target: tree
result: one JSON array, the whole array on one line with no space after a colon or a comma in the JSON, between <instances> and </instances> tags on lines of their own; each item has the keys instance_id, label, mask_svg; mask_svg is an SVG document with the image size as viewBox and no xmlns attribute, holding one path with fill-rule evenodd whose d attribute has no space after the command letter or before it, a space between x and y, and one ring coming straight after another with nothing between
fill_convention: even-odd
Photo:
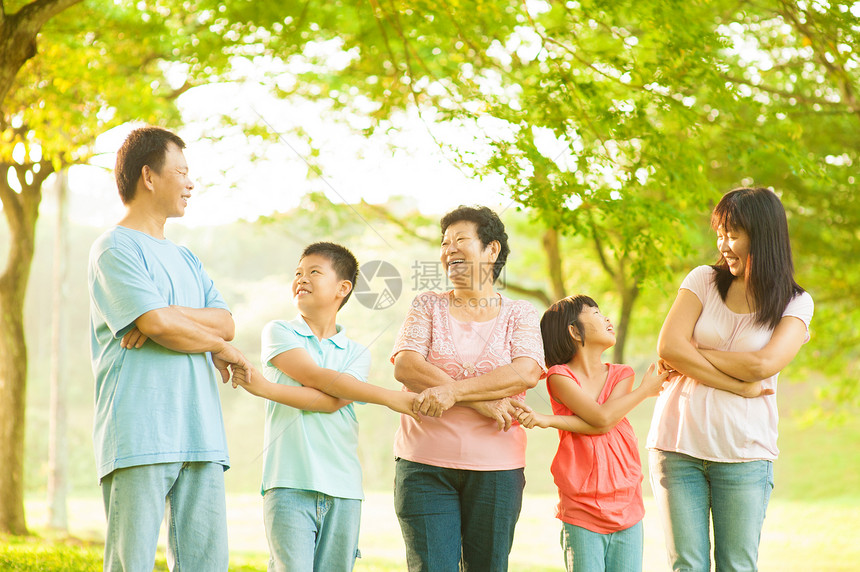
<instances>
[{"instance_id":1,"label":"tree","mask_svg":"<svg viewBox=\"0 0 860 572\"><path fill-rule=\"evenodd\" d=\"M457 122L476 133L473 146L441 141L460 164L479 174L502 174L512 197L555 232L588 238L613 287L622 316L615 360L623 360L623 343L641 288L670 281L693 263L693 247L707 232L705 215L723 192L738 185L773 185L790 211L799 259L815 261L817 268L801 265L798 276L821 302L815 331L824 349L806 355L832 357L829 374L844 373L857 360L857 333L838 326L854 320L829 320L836 314L858 317L855 265L858 206L851 189L858 173L858 9L850 3L768 2L602 2L594 0L550 3L489 0L464 4L415 1L303 5L275 27L258 20L276 37L277 52L290 61L301 60L306 70L290 80L280 77L272 82L281 93L328 99L335 107L368 113L376 127L391 127L399 109L416 109L428 120ZM855 385L841 384L837 392L839 400L860 403Z\"/></svg>"},{"instance_id":2,"label":"tree","mask_svg":"<svg viewBox=\"0 0 860 572\"><path fill-rule=\"evenodd\" d=\"M0 200L11 232L7 263L0 282L0 389L5 397L0 402L0 497L0 532L26 533L23 503L23 436L27 372L27 352L23 328L23 302L33 256L35 226L44 183L52 173L89 160L96 137L114 127L134 120L170 127L180 123L175 99L190 88L217 78L230 68L230 58L265 38L235 34L231 22L222 15L229 5L213 1L112 2L95 0L84 8L69 0L33 0L12 13L0 2L0 175Z\"/></svg>"}]
</instances>

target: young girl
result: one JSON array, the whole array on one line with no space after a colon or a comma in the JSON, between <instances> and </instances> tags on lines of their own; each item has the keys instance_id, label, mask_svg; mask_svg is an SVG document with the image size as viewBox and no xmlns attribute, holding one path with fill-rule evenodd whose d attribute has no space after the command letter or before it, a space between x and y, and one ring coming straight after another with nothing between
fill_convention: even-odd
<instances>
[{"instance_id":1,"label":"young girl","mask_svg":"<svg viewBox=\"0 0 860 572\"><path fill-rule=\"evenodd\" d=\"M644 512L641 490L642 475L637 440L626 414L645 399L659 394L668 372L657 375L653 363L639 386L633 390L634 372L630 366L604 363L601 359L603 352L615 344L615 332L609 319L601 314L596 302L587 296L580 295L559 300L545 312L541 320L541 330L547 367L547 384L554 416L522 411L519 421L527 429L535 426L559 429L560 443L551 467L560 498L557 517L563 522L561 541L567 571L587 572L608 571L640 572L642 568L643 540L642 519Z\"/></svg>"}]
</instances>

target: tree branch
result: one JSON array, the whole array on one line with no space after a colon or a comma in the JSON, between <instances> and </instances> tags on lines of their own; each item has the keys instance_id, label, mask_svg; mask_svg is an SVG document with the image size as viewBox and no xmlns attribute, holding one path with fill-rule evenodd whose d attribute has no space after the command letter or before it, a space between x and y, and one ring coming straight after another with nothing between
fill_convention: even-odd
<instances>
[{"instance_id":1,"label":"tree branch","mask_svg":"<svg viewBox=\"0 0 860 572\"><path fill-rule=\"evenodd\" d=\"M549 307L553 303L545 290L538 288L529 288L507 282L505 279L502 283L503 288L499 289L504 289L537 299L543 303L545 307Z\"/></svg>"},{"instance_id":2,"label":"tree branch","mask_svg":"<svg viewBox=\"0 0 860 572\"><path fill-rule=\"evenodd\" d=\"M720 73L720 77L732 83L746 85L756 89L782 97L787 99L792 98L800 102L813 105L818 104L823 106L840 107L847 107L853 113L858 111L850 106L846 106L844 102L835 102L824 99L811 97L806 95L795 93L761 84L757 84L745 79L736 77L726 73Z\"/></svg>"}]
</instances>

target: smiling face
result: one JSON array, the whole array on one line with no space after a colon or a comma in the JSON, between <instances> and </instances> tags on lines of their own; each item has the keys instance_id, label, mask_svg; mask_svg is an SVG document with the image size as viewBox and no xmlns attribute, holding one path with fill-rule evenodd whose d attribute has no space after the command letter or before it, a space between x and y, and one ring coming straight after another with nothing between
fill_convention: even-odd
<instances>
[{"instance_id":1,"label":"smiling face","mask_svg":"<svg viewBox=\"0 0 860 572\"><path fill-rule=\"evenodd\" d=\"M440 248L440 258L444 270L455 289L464 289L481 290L484 286L493 284L493 267L499 251L499 243L494 241L484 247L478 235L476 223L469 221L459 221L448 226L444 232Z\"/></svg>"},{"instance_id":2,"label":"smiling face","mask_svg":"<svg viewBox=\"0 0 860 572\"><path fill-rule=\"evenodd\" d=\"M615 344L616 338L614 327L608 317L604 316L597 307L589 306L584 306L577 319L582 328L582 332L584 336L585 343L594 344L602 344L606 348L613 346ZM575 325L571 325L569 328L572 335L576 341L583 343L579 338L579 333Z\"/></svg>"},{"instance_id":3,"label":"smiling face","mask_svg":"<svg viewBox=\"0 0 860 572\"><path fill-rule=\"evenodd\" d=\"M188 175L189 169L183 152L176 144L170 143L167 148L162 168L158 172L148 166L145 166L142 178L144 184L151 193L155 208L160 214L166 218L183 216L194 185Z\"/></svg>"},{"instance_id":4,"label":"smiling face","mask_svg":"<svg viewBox=\"0 0 860 572\"><path fill-rule=\"evenodd\" d=\"M727 227L720 225L717 229L717 245L718 249L726 263L731 274L736 277L744 277L749 260L750 248L750 239L749 235L745 230L738 228Z\"/></svg>"},{"instance_id":5,"label":"smiling face","mask_svg":"<svg viewBox=\"0 0 860 572\"><path fill-rule=\"evenodd\" d=\"M300 260L295 272L295 276L291 287L294 303L303 315L307 315L315 310L332 307L336 310L350 290L351 286L350 282L339 278L331 262L327 257L316 254L310 254Z\"/></svg>"}]
</instances>

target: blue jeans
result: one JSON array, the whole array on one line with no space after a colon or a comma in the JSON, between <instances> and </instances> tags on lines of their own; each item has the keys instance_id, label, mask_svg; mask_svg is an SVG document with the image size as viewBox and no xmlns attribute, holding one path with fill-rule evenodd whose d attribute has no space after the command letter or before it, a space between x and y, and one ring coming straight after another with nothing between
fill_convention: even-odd
<instances>
[{"instance_id":1,"label":"blue jeans","mask_svg":"<svg viewBox=\"0 0 860 572\"><path fill-rule=\"evenodd\" d=\"M710 571L709 517L713 519L714 559L718 572L757 570L758 549L767 506L774 485L772 462L763 460L735 463L711 462L676 453L652 450L650 454L650 472L652 486L665 533L670 563L674 571Z\"/></svg>"},{"instance_id":2,"label":"blue jeans","mask_svg":"<svg viewBox=\"0 0 860 572\"><path fill-rule=\"evenodd\" d=\"M624 530L606 534L594 532L568 523L563 523L561 541L565 562L565 571L570 572L642 572L644 535L642 521Z\"/></svg>"},{"instance_id":3,"label":"blue jeans","mask_svg":"<svg viewBox=\"0 0 860 572\"><path fill-rule=\"evenodd\" d=\"M104 563L104 571L151 571L154 567L160 525L166 514L168 550L167 555L169 568L174 571L226 571L228 567L228 555L224 467L218 463L204 462L183 463L182 462L147 465L118 469L103 478L101 484L107 522Z\"/></svg>"},{"instance_id":4,"label":"blue jeans","mask_svg":"<svg viewBox=\"0 0 860 572\"><path fill-rule=\"evenodd\" d=\"M285 488L272 488L264 493L264 520L271 557L268 568L269 572L336 572L353 570L356 558L360 556L358 546L361 512L361 500L333 497L314 491Z\"/></svg>"},{"instance_id":5,"label":"blue jeans","mask_svg":"<svg viewBox=\"0 0 860 572\"><path fill-rule=\"evenodd\" d=\"M506 571L516 523L520 512L525 481L523 469L495 471L477 471L445 468L417 463L397 458L396 463L394 494L394 503L406 547L407 562L410 572Z\"/></svg>"}]
</instances>

